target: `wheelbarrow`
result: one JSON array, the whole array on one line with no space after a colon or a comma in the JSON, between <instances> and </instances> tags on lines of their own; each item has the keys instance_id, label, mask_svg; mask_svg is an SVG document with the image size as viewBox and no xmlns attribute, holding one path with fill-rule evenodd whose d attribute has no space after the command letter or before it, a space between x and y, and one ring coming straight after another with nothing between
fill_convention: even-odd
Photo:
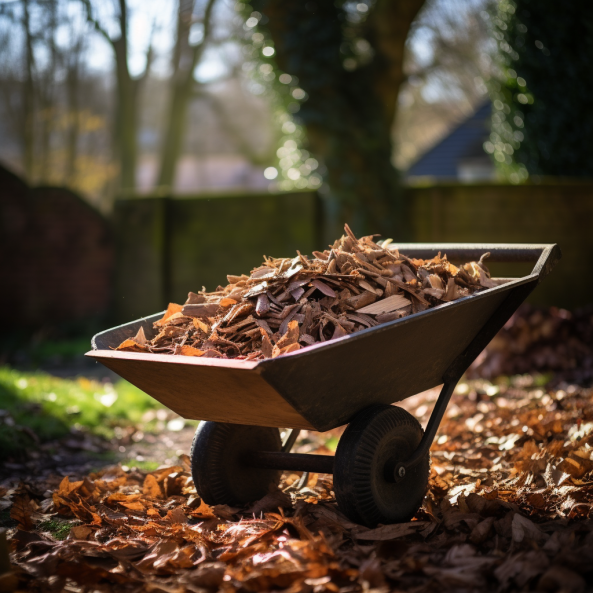
<instances>
[{"instance_id":1,"label":"wheelbarrow","mask_svg":"<svg viewBox=\"0 0 593 593\"><path fill-rule=\"evenodd\" d=\"M561 255L557 245L457 244L396 244L397 248L410 257L431 258L441 251L452 261L471 261L490 251L490 262L536 262L532 272L525 277L496 279L497 286L384 324L271 359L252 361L124 352L112 350L143 327L148 339L154 336L153 322L162 317L162 312L94 335L91 350L88 354L186 419L203 420L196 431L191 452L192 472L197 491L206 503L238 505L260 498L278 484L283 470L333 474L334 491L339 508L351 520L368 526L408 521L421 505L427 489L430 466L430 448L455 386L466 370L536 286L549 273ZM334 456L290 453L300 429L325 431L347 424ZM443 386L424 431L412 414L391 404L439 385ZM281 439L279 427L291 429L284 443Z\"/></svg>"}]
</instances>

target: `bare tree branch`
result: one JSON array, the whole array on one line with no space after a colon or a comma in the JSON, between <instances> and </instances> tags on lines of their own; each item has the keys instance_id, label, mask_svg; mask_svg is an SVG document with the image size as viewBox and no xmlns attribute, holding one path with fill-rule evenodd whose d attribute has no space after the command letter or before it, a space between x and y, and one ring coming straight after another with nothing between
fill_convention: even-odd
<instances>
[{"instance_id":1,"label":"bare tree branch","mask_svg":"<svg viewBox=\"0 0 593 593\"><path fill-rule=\"evenodd\" d=\"M93 17L91 4L90 0L81 0L82 4L85 9L87 20L94 28L99 34L101 34L108 43L113 46L114 45L114 41L104 28L101 25L97 19Z\"/></svg>"},{"instance_id":2,"label":"bare tree branch","mask_svg":"<svg viewBox=\"0 0 593 593\"><path fill-rule=\"evenodd\" d=\"M216 0L208 0L205 9L203 19L203 35L201 41L193 46L189 46L189 36L193 6L192 2L187 18L188 10L180 2L178 20L176 45L173 56L173 65L172 88L166 130L161 152L161 159L158 185L162 187L171 187L174 181L176 168L185 134L184 125L189 102L193 95L195 83L194 72L210 39L212 31L212 13ZM189 61L183 58L189 56Z\"/></svg>"},{"instance_id":3,"label":"bare tree branch","mask_svg":"<svg viewBox=\"0 0 593 593\"><path fill-rule=\"evenodd\" d=\"M212 26L212 12L216 0L208 0L208 2L205 9L203 21L203 36L201 41L193 47L192 66L192 76L195 69L201 58L207 43L208 43L211 34Z\"/></svg>"},{"instance_id":4,"label":"bare tree branch","mask_svg":"<svg viewBox=\"0 0 593 593\"><path fill-rule=\"evenodd\" d=\"M154 48L153 43L154 35L156 27L156 20L153 20L149 37L148 45L146 50L145 65L144 69L140 76L137 79L137 83L142 84L147 78L151 67L154 60Z\"/></svg>"}]
</instances>

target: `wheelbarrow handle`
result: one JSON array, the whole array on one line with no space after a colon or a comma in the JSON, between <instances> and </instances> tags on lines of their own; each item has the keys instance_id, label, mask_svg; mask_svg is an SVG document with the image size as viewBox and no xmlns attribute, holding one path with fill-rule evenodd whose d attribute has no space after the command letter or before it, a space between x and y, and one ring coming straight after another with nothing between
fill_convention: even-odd
<instances>
[{"instance_id":1,"label":"wheelbarrow handle","mask_svg":"<svg viewBox=\"0 0 593 593\"><path fill-rule=\"evenodd\" d=\"M561 256L560 248L555 244L511 244L447 243L391 243L388 248L396 248L409 257L426 259L434 257L437 253L446 254L450 260L459 261L476 261L485 253L490 253L487 263L517 263L536 262L532 274L539 276L540 280L548 275Z\"/></svg>"},{"instance_id":2,"label":"wheelbarrow handle","mask_svg":"<svg viewBox=\"0 0 593 593\"><path fill-rule=\"evenodd\" d=\"M443 387L432 412L423 437L417 449L407 461L399 463L394 470L394 480L400 479L428 453L446 409L448 403L457 383L463 374L501 328L542 279L547 276L561 257L561 252L557 244L529 245L485 245L465 244L406 244L410 246L397 245L403 252L414 257L434 257L436 248L453 259L462 259L469 260L478 259L485 252L491 252L491 261L504 262L536 262L528 282L520 284L512 290L462 354L453 361L443 376Z\"/></svg>"}]
</instances>

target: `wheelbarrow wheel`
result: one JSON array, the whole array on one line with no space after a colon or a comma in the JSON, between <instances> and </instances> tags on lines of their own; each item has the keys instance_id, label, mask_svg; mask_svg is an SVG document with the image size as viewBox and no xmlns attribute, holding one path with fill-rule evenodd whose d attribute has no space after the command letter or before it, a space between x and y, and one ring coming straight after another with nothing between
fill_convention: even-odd
<instances>
[{"instance_id":1,"label":"wheelbarrow wheel","mask_svg":"<svg viewBox=\"0 0 593 593\"><path fill-rule=\"evenodd\" d=\"M371 527L381 524L404 522L410 520L421 505L427 489L430 466L430 456L428 452L415 467L408 470L405 476L394 481L393 472L397 464L408 459L418 446L423 435L423 429L413 416L401 408L388 405L374 405L360 412L347 427L339 442L336 453L334 475L334 489L339 509L352 521Z\"/></svg>"},{"instance_id":2,"label":"wheelbarrow wheel","mask_svg":"<svg viewBox=\"0 0 593 593\"><path fill-rule=\"evenodd\" d=\"M279 431L275 428L232 424L207 421L200 424L195 434L191 450L191 463L193 480L199 496L209 505L221 504L239 505L259 499L269 492L270 487L277 486L281 476L281 471L250 467L246 461L251 453L258 451L281 451L282 446Z\"/></svg>"}]
</instances>

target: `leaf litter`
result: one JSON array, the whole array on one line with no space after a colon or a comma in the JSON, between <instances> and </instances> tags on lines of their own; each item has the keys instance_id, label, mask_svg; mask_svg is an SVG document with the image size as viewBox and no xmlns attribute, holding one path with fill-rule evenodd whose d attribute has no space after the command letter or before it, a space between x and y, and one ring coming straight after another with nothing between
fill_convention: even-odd
<instances>
[{"instance_id":1,"label":"leaf litter","mask_svg":"<svg viewBox=\"0 0 593 593\"><path fill-rule=\"evenodd\" d=\"M528 373L554 373L553 381L557 383L565 381L581 384L593 385L593 305L570 311L554 307L546 308L538 308L524 303L496 336L472 366L468 375L474 377L493 378L502 375L512 375Z\"/></svg>"},{"instance_id":2,"label":"leaf litter","mask_svg":"<svg viewBox=\"0 0 593 593\"><path fill-rule=\"evenodd\" d=\"M591 315L552 310L540 313L524 307L509 322L470 371L475 376L492 378L500 372L557 371L556 379L543 386L529 374L506 381L471 380L458 386L431 450L432 464L429 488L422 507L411 522L368 529L352 523L339 512L333 496L331 475L284 473L280 488L244 508L205 505L194 488L187 456L181 455L178 464L149 472L115 466L92 474L64 478L56 488L53 480L0 484L0 510L9 513L14 526L8 530L13 572L0 575L0 588L34 591L247 591L331 592L408 590L428 593L439 589L505 591L519 590L585 592L593 578L593 419L591 379ZM340 294L339 286L320 276L303 275L289 283L293 300L279 301L279 288L268 297L270 270L256 269L243 288L254 296L208 293L190 296L186 305L215 304L229 313L237 304L253 306L253 313L239 307L231 326L254 316L261 325L277 300L290 318L284 332L266 331L268 354L272 356L281 339L293 343L300 312L290 316L308 290L321 302ZM399 281L412 286L390 295L370 275L358 280L359 295L371 292L377 297L348 314L377 321L380 310L359 311L394 296L422 303L410 290L433 306L436 297L408 276L420 269L410 266ZM203 346L175 334L185 306L173 304L156 328L172 335L167 352L189 355ZM401 403L425 424L439 390L431 390ZM297 452L327 453L327 434L305 433L297 445ZM68 537L61 542L43 529L55 519L71 526ZM189 315L193 327L203 332L211 331L216 319ZM147 351L152 347L143 332L132 341ZM299 327L299 348L321 339L319 333L304 340ZM218 355L233 357L237 350L215 344ZM326 339L332 338L336 328L328 322L320 329ZM231 287L247 277L229 277ZM328 435L334 440L341 433L339 428Z\"/></svg>"},{"instance_id":3,"label":"leaf litter","mask_svg":"<svg viewBox=\"0 0 593 593\"><path fill-rule=\"evenodd\" d=\"M56 488L30 481L0 487L0 506L9 512L16 526L9 530L12 569L21 589L29 591L224 591L350 592L400 590L426 592L441 590L515 591L519 590L584 592L593 577L593 426L592 389L573 384L551 389L539 387L533 378L522 376L496 384L480 379L458 385L432 448L432 465L428 494L412 522L366 529L341 516L334 499L330 475L284 473L280 488L244 508L205 505L192 483L188 456L181 454L178 464L148 472L114 466L95 473L63 478ZM431 390L402 402L406 408L425 423L439 390ZM324 445L328 435L309 432L297 444L297 452L331 453ZM52 517L72 524L68 537L60 542L42 529Z\"/></svg>"},{"instance_id":4,"label":"leaf litter","mask_svg":"<svg viewBox=\"0 0 593 593\"><path fill-rule=\"evenodd\" d=\"M142 327L136 335L123 341L116 350L204 357L214 357L256 360L291 353L314 344L341 337L467 296L479 290L496 286L497 282L491 278L484 261L489 254L485 253L479 261L466 263L458 267L449 262L446 255L439 254L430 260L409 258L391 246L390 240L375 242L372 235L357 239L346 224L346 233L327 250L313 253L311 258L300 253L294 258L266 258L261 266L252 270L250 275L227 276L228 284L212 292L189 293L185 305L170 303L162 319L154 323L155 335L149 338Z\"/></svg>"}]
</instances>

